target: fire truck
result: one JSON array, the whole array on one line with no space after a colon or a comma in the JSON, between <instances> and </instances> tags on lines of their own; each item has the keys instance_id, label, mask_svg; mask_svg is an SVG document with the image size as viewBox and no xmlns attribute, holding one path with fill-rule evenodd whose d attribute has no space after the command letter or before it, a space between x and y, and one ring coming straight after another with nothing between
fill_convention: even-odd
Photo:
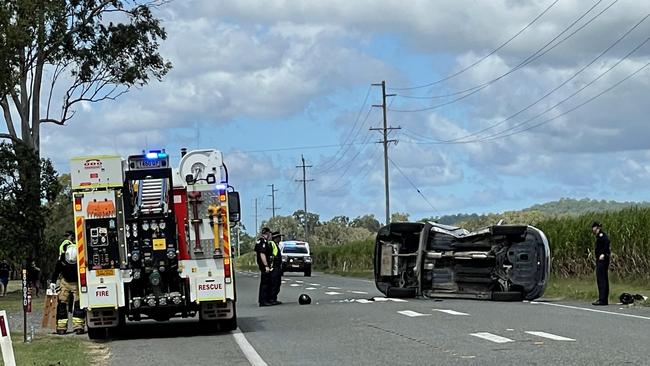
<instances>
[{"instance_id":1,"label":"fire truck","mask_svg":"<svg viewBox=\"0 0 650 366\"><path fill-rule=\"evenodd\" d=\"M169 155L163 150L151 151L131 156L124 160L119 156L100 156L75 158L71 160L71 172L77 252L78 278L81 308L86 309L89 339L101 339L122 328L127 320L138 321L145 319L164 321L177 317L194 317L198 314L200 323L208 327L233 331L237 326L235 276L231 255L231 227L240 220L239 194L229 185L228 172L222 153L216 150L197 150L189 152L182 148L179 166L174 170L170 165Z\"/></svg>"}]
</instances>

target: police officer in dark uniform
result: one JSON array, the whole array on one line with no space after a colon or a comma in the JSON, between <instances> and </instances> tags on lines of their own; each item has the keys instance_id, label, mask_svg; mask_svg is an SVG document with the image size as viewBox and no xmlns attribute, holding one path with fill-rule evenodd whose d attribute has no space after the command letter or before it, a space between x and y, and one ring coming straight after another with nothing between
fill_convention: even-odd
<instances>
[{"instance_id":1,"label":"police officer in dark uniform","mask_svg":"<svg viewBox=\"0 0 650 366\"><path fill-rule=\"evenodd\" d=\"M264 227L261 232L261 237L256 241L255 250L257 257L257 263L260 270L260 281L258 298L259 306L270 306L274 305L270 302L271 284L271 272L272 268L271 255L271 245L268 243L271 238L271 231L268 227Z\"/></svg>"},{"instance_id":2,"label":"police officer in dark uniform","mask_svg":"<svg viewBox=\"0 0 650 366\"><path fill-rule=\"evenodd\" d=\"M607 235L602 230L602 226L598 221L594 221L592 225L592 231L596 237L595 247L596 267L596 277L599 296L598 300L591 304L597 306L602 305L608 305L609 288L608 273L611 252L610 249L610 241Z\"/></svg>"},{"instance_id":3,"label":"police officer in dark uniform","mask_svg":"<svg viewBox=\"0 0 650 366\"><path fill-rule=\"evenodd\" d=\"M269 242L272 249L272 260L271 283L270 302L274 305L278 305L283 302L277 300L278 295L280 291L281 284L282 278L282 258L279 246L281 240L281 236L280 232L272 232L272 240Z\"/></svg>"}]
</instances>

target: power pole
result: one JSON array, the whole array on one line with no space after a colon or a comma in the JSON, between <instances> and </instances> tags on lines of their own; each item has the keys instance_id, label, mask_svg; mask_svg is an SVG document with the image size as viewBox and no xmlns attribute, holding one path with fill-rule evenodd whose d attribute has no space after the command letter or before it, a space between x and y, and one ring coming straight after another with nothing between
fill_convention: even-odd
<instances>
[{"instance_id":1,"label":"power pole","mask_svg":"<svg viewBox=\"0 0 650 366\"><path fill-rule=\"evenodd\" d=\"M271 187L271 195L269 195L272 199L272 207L268 208L266 208L272 210L272 217L275 217L275 212L276 208L279 209L280 209L280 207L276 207L275 204L275 192L279 191L278 190L274 188L274 184L270 184L269 187Z\"/></svg>"},{"instance_id":2,"label":"power pole","mask_svg":"<svg viewBox=\"0 0 650 366\"><path fill-rule=\"evenodd\" d=\"M385 206L386 214L386 225L390 224L390 205L389 182L388 159L388 144L391 142L397 142L397 140L389 140L388 135L389 131L394 130L401 129L401 127L388 127L387 120L387 109L386 98L394 96L397 94L386 94L386 90L385 81L383 81L379 84L371 84L374 86L382 86L382 105L373 105L373 107L381 107L383 114L383 128L370 128L370 130L375 130L382 131L383 135L383 140L378 142L383 144L384 153L385 187L385 194L386 208Z\"/></svg>"},{"instance_id":3,"label":"power pole","mask_svg":"<svg viewBox=\"0 0 650 366\"><path fill-rule=\"evenodd\" d=\"M255 236L257 237L259 233L258 218L259 217L258 212L258 198L255 198L254 203L255 201Z\"/></svg>"},{"instance_id":4,"label":"power pole","mask_svg":"<svg viewBox=\"0 0 650 366\"><path fill-rule=\"evenodd\" d=\"M306 165L305 160L303 155L301 154L302 165L296 166L296 168L302 168L303 178L300 180L295 180L298 182L303 182L304 208L304 220L303 224L304 228L304 241L308 241L307 208L306 182L314 180L312 179L306 179L306 168L311 168L313 165Z\"/></svg>"}]
</instances>

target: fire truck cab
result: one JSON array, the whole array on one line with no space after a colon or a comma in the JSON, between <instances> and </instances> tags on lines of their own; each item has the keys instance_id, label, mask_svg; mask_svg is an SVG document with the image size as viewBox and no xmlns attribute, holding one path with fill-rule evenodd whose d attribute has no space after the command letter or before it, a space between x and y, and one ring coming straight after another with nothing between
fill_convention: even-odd
<instances>
[{"instance_id":1,"label":"fire truck cab","mask_svg":"<svg viewBox=\"0 0 650 366\"><path fill-rule=\"evenodd\" d=\"M168 154L163 150L130 156L124 161L118 156L85 157L72 159L72 181L78 257L78 270L81 307L87 310L88 335L92 339L107 337L109 329L119 329L128 320L152 319L162 321L177 317L195 317L198 313L200 321L210 327L217 326L223 330L233 330L237 327L235 281L233 264L231 260L230 229L240 218L239 195L228 183L228 173L221 152L214 150L182 151L178 168L172 170Z\"/></svg>"}]
</instances>

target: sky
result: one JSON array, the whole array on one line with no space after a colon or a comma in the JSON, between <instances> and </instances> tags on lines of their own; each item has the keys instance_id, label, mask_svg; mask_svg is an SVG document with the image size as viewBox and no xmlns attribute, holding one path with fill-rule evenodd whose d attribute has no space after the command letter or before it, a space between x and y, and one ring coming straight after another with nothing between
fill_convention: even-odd
<instances>
[{"instance_id":1,"label":"sky","mask_svg":"<svg viewBox=\"0 0 650 366\"><path fill-rule=\"evenodd\" d=\"M126 156L148 149L165 148L177 165L180 147L221 149L230 174L230 183L241 193L243 222L249 231L255 227L255 198L258 202L259 222L271 216L271 183L276 188L275 201L277 215L289 215L303 207L301 156L307 162L307 208L326 220L338 215L352 217L371 213L384 223L384 164L380 132L369 128L382 127L381 88L370 85L385 81L388 94L387 125L401 128L390 131L389 158L391 212L409 212L411 219L460 213L482 213L515 210L566 197L646 202L650 193L650 93L650 2L634 0L441 0L437 1L357 0L300 1L278 0L176 0L156 10L168 34L160 53L174 65L162 82L154 81L113 101L81 105L66 126L45 125L42 138L42 155L53 160L59 173L68 172L70 157L108 153Z\"/></svg>"}]
</instances>

